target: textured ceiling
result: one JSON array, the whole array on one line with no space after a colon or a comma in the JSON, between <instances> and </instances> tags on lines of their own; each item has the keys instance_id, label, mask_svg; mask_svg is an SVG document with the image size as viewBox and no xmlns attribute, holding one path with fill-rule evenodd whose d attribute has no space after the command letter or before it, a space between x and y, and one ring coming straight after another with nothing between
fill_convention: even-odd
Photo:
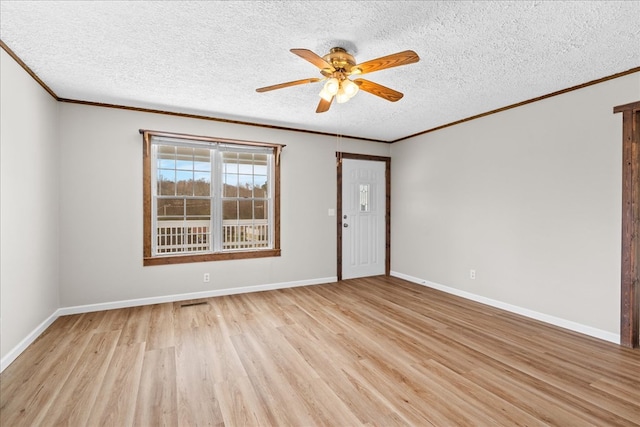
<instances>
[{"instance_id":1,"label":"textured ceiling","mask_svg":"<svg viewBox=\"0 0 640 427\"><path fill-rule=\"evenodd\" d=\"M0 1L0 39L60 98L161 110L386 141L393 140L640 66L640 1L269 1ZM256 93L255 88L321 75L315 66L288 51L292 48L307 48L322 56L335 46L345 47L361 62L409 49L414 50L422 59L417 63L368 74L366 78L404 93L402 100L392 103L362 91L346 104L333 104L327 113L315 114L322 83L307 84L264 93Z\"/></svg>"}]
</instances>

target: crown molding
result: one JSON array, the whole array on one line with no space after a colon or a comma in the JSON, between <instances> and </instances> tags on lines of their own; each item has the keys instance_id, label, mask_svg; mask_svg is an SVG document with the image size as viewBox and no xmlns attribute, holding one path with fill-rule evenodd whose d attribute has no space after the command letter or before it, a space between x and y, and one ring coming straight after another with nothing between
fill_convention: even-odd
<instances>
[{"instance_id":1,"label":"crown molding","mask_svg":"<svg viewBox=\"0 0 640 427\"><path fill-rule=\"evenodd\" d=\"M59 97L0 39L0 47L6 51L23 69L55 99L60 102L134 111L175 116L196 119L213 121L231 124L260 127L269 129L305 133L324 136L337 136L333 133L322 132L264 124L252 122L225 119L202 115L174 112L162 110L96 102ZM625 71L547 94L459 120L389 141L345 135L339 137L359 140L391 144L422 135L491 115L539 101L614 79L635 73L640 71L640 66Z\"/></svg>"},{"instance_id":2,"label":"crown molding","mask_svg":"<svg viewBox=\"0 0 640 427\"><path fill-rule=\"evenodd\" d=\"M398 139L390 142L393 143L429 133L466 122L508 110L553 97L601 83L607 81L635 73L640 72L640 66L618 73L581 84L564 89L544 95L523 101L503 107L453 122L433 128Z\"/></svg>"}]
</instances>

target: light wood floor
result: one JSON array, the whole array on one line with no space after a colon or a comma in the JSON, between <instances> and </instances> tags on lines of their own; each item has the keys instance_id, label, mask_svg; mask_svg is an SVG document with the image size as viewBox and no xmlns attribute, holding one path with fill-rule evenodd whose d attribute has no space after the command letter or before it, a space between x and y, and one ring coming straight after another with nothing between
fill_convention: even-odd
<instances>
[{"instance_id":1,"label":"light wood floor","mask_svg":"<svg viewBox=\"0 0 640 427\"><path fill-rule=\"evenodd\" d=\"M398 426L516 426L617 426L640 425L640 352L536 322L395 278L376 277L332 284L205 299L201 305L182 306L179 302L61 317L0 375L0 425L5 426L57 425L84 426L214 426Z\"/></svg>"}]
</instances>

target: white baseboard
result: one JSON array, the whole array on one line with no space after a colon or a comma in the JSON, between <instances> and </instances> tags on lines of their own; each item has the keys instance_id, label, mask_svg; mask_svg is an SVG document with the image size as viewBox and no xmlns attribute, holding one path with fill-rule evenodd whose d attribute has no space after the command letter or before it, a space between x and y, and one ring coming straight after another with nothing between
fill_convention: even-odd
<instances>
[{"instance_id":1,"label":"white baseboard","mask_svg":"<svg viewBox=\"0 0 640 427\"><path fill-rule=\"evenodd\" d=\"M118 301L113 302L93 304L60 308L56 311L37 327L14 348L0 360L0 373L8 366L31 344L60 316L93 312L114 309L163 303L230 295L264 291L288 288L333 283L337 281L337 276L323 278L252 286L198 292Z\"/></svg>"},{"instance_id":2,"label":"white baseboard","mask_svg":"<svg viewBox=\"0 0 640 427\"><path fill-rule=\"evenodd\" d=\"M264 291L304 286L332 283L337 281L337 277L332 277L322 278L262 285L212 290L190 293L136 299L68 307L62 308L57 311L58 316L65 315L76 314L130 307L156 304L221 296Z\"/></svg>"},{"instance_id":3,"label":"white baseboard","mask_svg":"<svg viewBox=\"0 0 640 427\"><path fill-rule=\"evenodd\" d=\"M0 359L0 373L8 366L30 345L59 317L58 311L56 311L47 318L30 333L16 346Z\"/></svg>"},{"instance_id":4,"label":"white baseboard","mask_svg":"<svg viewBox=\"0 0 640 427\"><path fill-rule=\"evenodd\" d=\"M620 345L620 335L578 323L510 304L488 298L468 292L404 274L399 272L391 271L391 276L403 279L418 284L484 304L527 317L547 323L576 332Z\"/></svg>"}]
</instances>

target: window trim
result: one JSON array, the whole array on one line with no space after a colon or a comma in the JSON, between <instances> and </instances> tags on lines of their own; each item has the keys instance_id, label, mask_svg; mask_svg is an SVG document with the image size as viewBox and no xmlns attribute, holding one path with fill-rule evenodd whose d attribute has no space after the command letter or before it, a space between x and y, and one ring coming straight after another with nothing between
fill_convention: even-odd
<instances>
[{"instance_id":1,"label":"window trim","mask_svg":"<svg viewBox=\"0 0 640 427\"><path fill-rule=\"evenodd\" d=\"M280 240L280 159L282 150L286 145L278 144L211 137L169 132L140 129L143 139L143 265L148 266L240 259L247 259L267 257L277 257L281 255ZM152 179L151 148L151 137L159 137L176 138L204 142L246 146L258 146L273 149L274 160L273 175L273 248L265 249L235 250L236 251L200 254L170 255L152 256L152 200L153 194L151 186Z\"/></svg>"}]
</instances>

